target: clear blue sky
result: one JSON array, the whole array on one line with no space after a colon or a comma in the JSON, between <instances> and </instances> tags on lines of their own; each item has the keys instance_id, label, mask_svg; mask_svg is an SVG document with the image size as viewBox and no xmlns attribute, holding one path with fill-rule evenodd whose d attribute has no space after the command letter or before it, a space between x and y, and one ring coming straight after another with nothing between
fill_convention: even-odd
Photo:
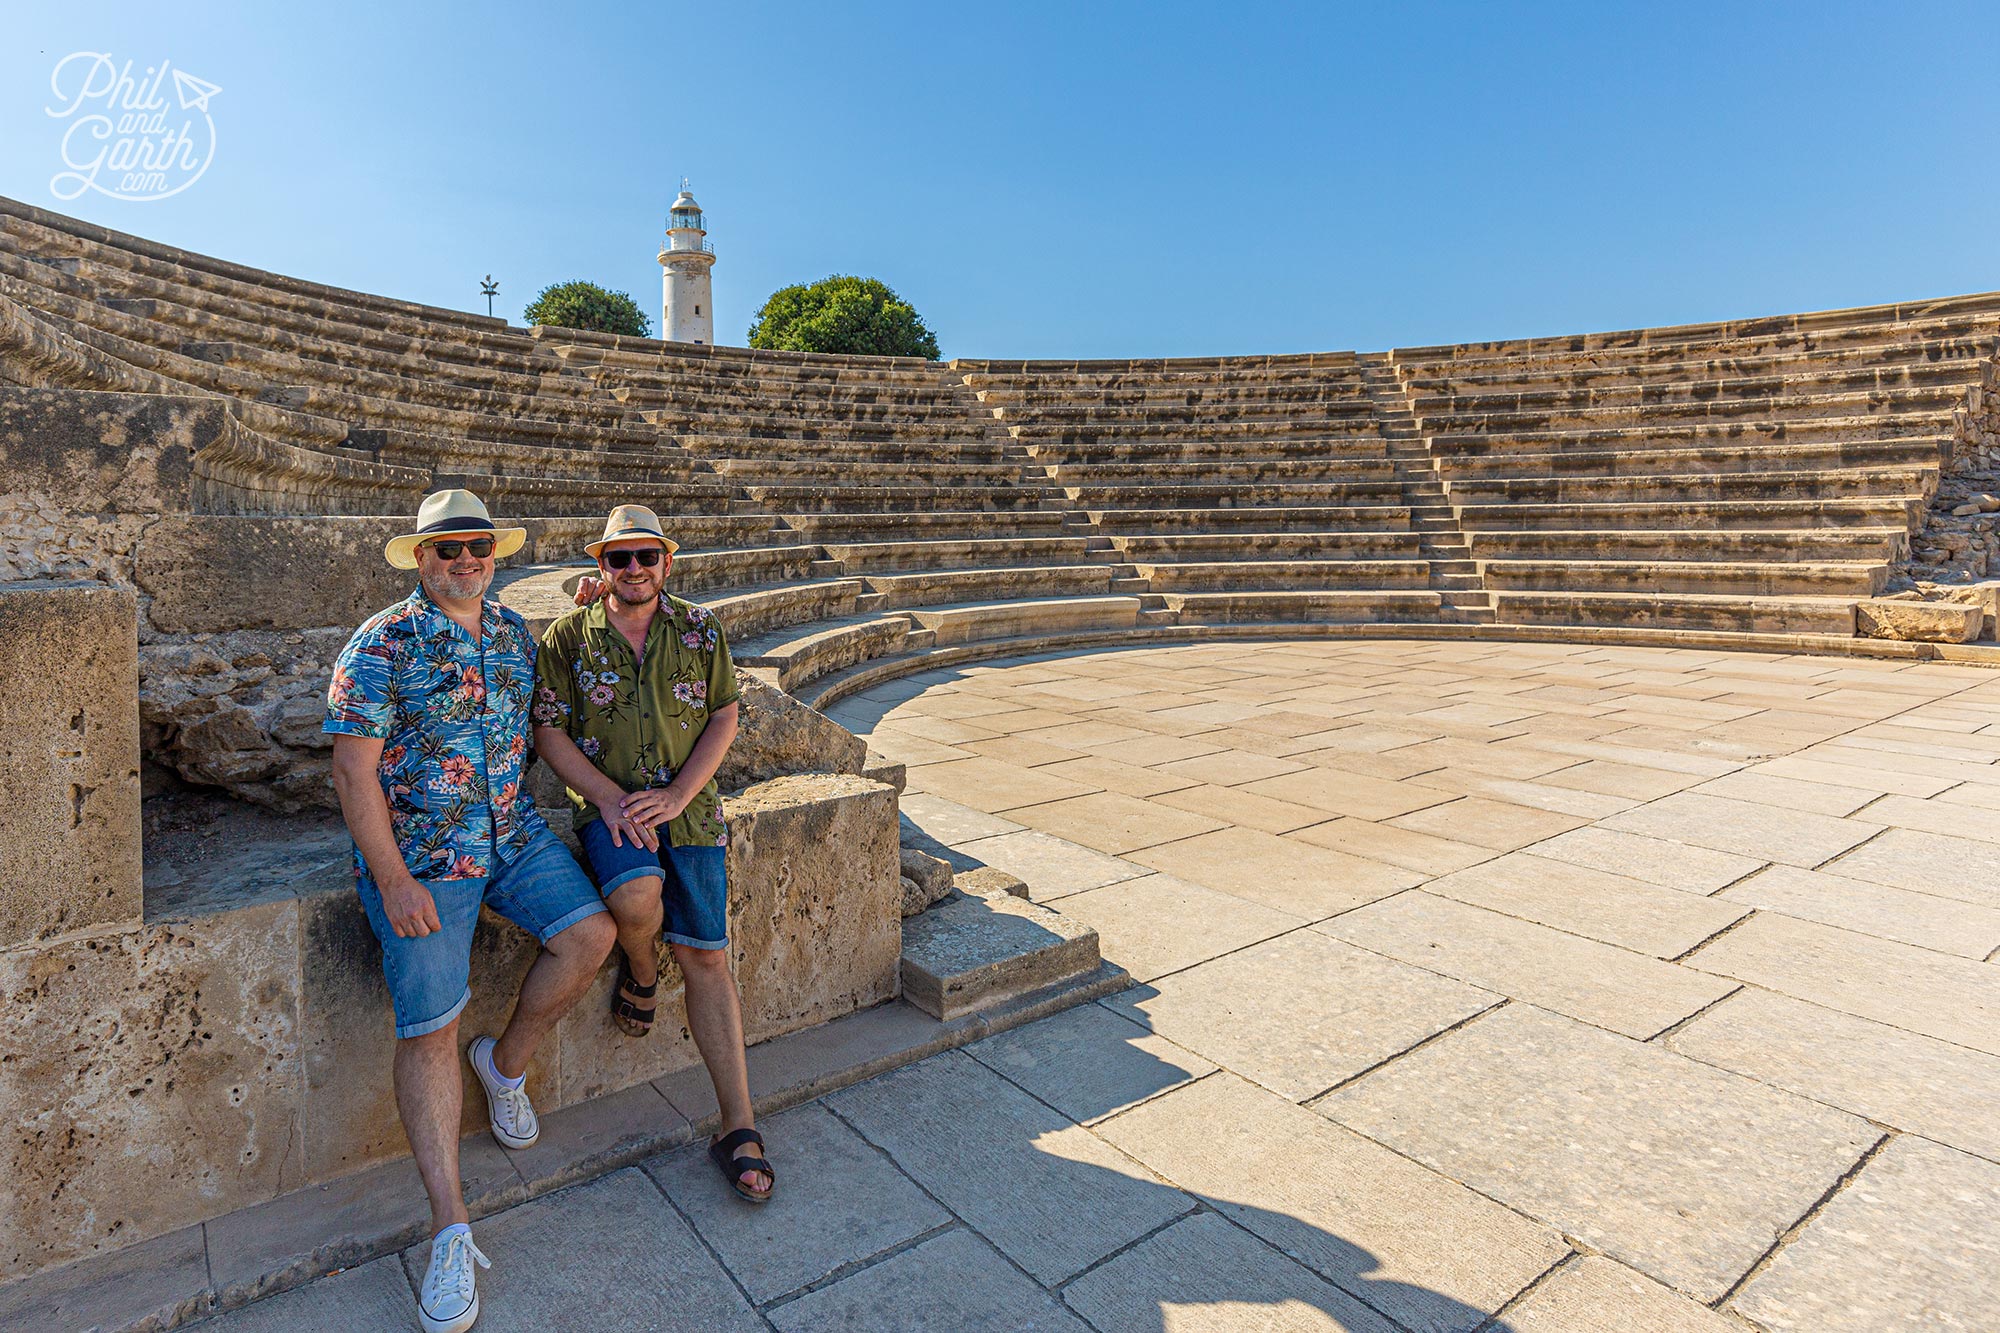
<instances>
[{"instance_id":1,"label":"clear blue sky","mask_svg":"<svg viewBox=\"0 0 2000 1333\"><path fill-rule=\"evenodd\" d=\"M579 276L629 291L658 320L661 217L684 174L710 217L719 340L739 344L758 304L778 285L846 271L884 278L927 316L948 356L1191 355L1389 347L1777 313L2000 288L2000 24L1989 4L1390 5L1108 4L240 5L34 3L11 5L0 55L0 193L171 243L290 274L441 305L483 310L476 281L492 271L511 319L543 284ZM175 65L217 85L213 167L187 191L165 201L53 200L60 123L45 115L54 63L74 50Z\"/></svg>"}]
</instances>

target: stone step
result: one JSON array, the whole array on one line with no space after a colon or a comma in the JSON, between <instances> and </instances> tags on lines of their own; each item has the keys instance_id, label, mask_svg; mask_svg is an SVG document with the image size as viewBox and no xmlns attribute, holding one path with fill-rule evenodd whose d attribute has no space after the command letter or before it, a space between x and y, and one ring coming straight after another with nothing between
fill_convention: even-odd
<instances>
[{"instance_id":1,"label":"stone step","mask_svg":"<svg viewBox=\"0 0 2000 1333\"><path fill-rule=\"evenodd\" d=\"M1135 566L1148 592L1223 590L1269 590L1341 588L1423 588L1427 583L1431 568L1421 560L1366 560L1358 559L1288 560L1237 560L1217 562L1144 563Z\"/></svg>"},{"instance_id":2,"label":"stone step","mask_svg":"<svg viewBox=\"0 0 2000 1333\"><path fill-rule=\"evenodd\" d=\"M1441 457L1448 454L1513 451L1531 453L1647 450L1700 444L1817 443L1838 440L1876 440L1949 434L1948 414L1928 411L1788 420L1773 419L1671 424L1657 419L1554 428L1511 425L1504 427L1439 429L1426 432L1432 447Z\"/></svg>"},{"instance_id":3,"label":"stone step","mask_svg":"<svg viewBox=\"0 0 2000 1333\"><path fill-rule=\"evenodd\" d=\"M1464 532L1548 529L1621 531L1650 529L1737 528L1814 528L1907 526L1920 520L1925 505L1917 498L1869 497L1855 499L1709 500L1597 503L1470 504L1462 508L1458 519Z\"/></svg>"},{"instance_id":4,"label":"stone step","mask_svg":"<svg viewBox=\"0 0 2000 1333\"><path fill-rule=\"evenodd\" d=\"M868 574L862 580L884 609L1021 598L1073 597L1106 594L1114 591L1114 566L1100 564L1009 566L893 574Z\"/></svg>"},{"instance_id":5,"label":"stone step","mask_svg":"<svg viewBox=\"0 0 2000 1333\"><path fill-rule=\"evenodd\" d=\"M1414 559L1420 554L1420 540L1413 533L1392 531L1301 531L1254 532L1170 533L1154 535L1121 534L1095 539L1120 552L1126 560L1162 563L1175 560L1204 562L1277 559Z\"/></svg>"},{"instance_id":6,"label":"stone step","mask_svg":"<svg viewBox=\"0 0 2000 1333\"><path fill-rule=\"evenodd\" d=\"M1279 622L1343 623L1421 622L1435 619L1442 600L1438 592L1422 589L1381 590L1309 590L1160 593L1162 608L1176 613L1178 623L1184 625Z\"/></svg>"},{"instance_id":7,"label":"stone step","mask_svg":"<svg viewBox=\"0 0 2000 1333\"><path fill-rule=\"evenodd\" d=\"M891 539L974 539L1002 535L1064 537L1064 517L1060 513L1030 509L1007 511L975 511L844 513L780 513L787 527L805 539L823 543L879 543Z\"/></svg>"},{"instance_id":8,"label":"stone step","mask_svg":"<svg viewBox=\"0 0 2000 1333\"><path fill-rule=\"evenodd\" d=\"M1831 441L1798 445L1785 444L1701 445L1692 447L1637 450L1462 452L1440 451L1437 466L1444 477L1456 480L1486 476L1629 475L1667 471L1679 474L1718 472L1812 472L1884 465L1941 466L1950 460L1951 442L1949 436L1914 436L1887 440Z\"/></svg>"},{"instance_id":9,"label":"stone step","mask_svg":"<svg viewBox=\"0 0 2000 1333\"><path fill-rule=\"evenodd\" d=\"M1199 506L1225 508L1302 504L1344 504L1395 503L1403 497L1404 486L1390 479L1316 482L1267 481L1245 482L1212 482L1205 478L1172 484L1088 485L1066 484L1062 489L1074 506L1083 509Z\"/></svg>"},{"instance_id":10,"label":"stone step","mask_svg":"<svg viewBox=\"0 0 2000 1333\"><path fill-rule=\"evenodd\" d=\"M888 464L905 462L943 464L1018 464L1024 456L1023 451L1010 441L908 440L882 441L835 438L766 438L735 435L683 434L658 436L655 440L702 458L750 458L832 463L849 462Z\"/></svg>"},{"instance_id":11,"label":"stone step","mask_svg":"<svg viewBox=\"0 0 2000 1333\"><path fill-rule=\"evenodd\" d=\"M1236 508L1172 508L1087 511L1090 521L1100 530L1109 533L1193 533L1238 529L1256 532L1294 531L1345 532L1408 531L1410 512L1407 506L1387 504L1355 506L1247 506Z\"/></svg>"},{"instance_id":12,"label":"stone step","mask_svg":"<svg viewBox=\"0 0 2000 1333\"><path fill-rule=\"evenodd\" d=\"M732 644L777 629L854 615L861 609L856 600L865 590L859 579L843 578L816 582L790 583L746 589L704 599L704 604L719 617Z\"/></svg>"},{"instance_id":13,"label":"stone step","mask_svg":"<svg viewBox=\"0 0 2000 1333\"><path fill-rule=\"evenodd\" d=\"M1365 432L1333 438L1307 438L1288 440L1230 440L1204 439L1152 440L1123 438L1067 443L1036 441L1023 446L1037 461L1055 464L1112 464L1153 463L1167 465L1231 462L1251 463L1295 458L1380 460L1386 457L1386 441L1371 433Z\"/></svg>"},{"instance_id":14,"label":"stone step","mask_svg":"<svg viewBox=\"0 0 2000 1333\"><path fill-rule=\"evenodd\" d=\"M915 627L933 631L937 645L961 644L978 640L1067 631L1125 628L1134 626L1140 606L1138 597L1110 595L1011 601L971 605L908 609L899 612Z\"/></svg>"},{"instance_id":15,"label":"stone step","mask_svg":"<svg viewBox=\"0 0 2000 1333\"><path fill-rule=\"evenodd\" d=\"M1781 498L1796 494L1801 489L1796 472L1720 472L1712 473L1618 476L1500 478L1488 477L1454 480L1449 484L1452 501L1460 506L1537 501L1575 503ZM1935 468L1875 467L1823 470L1812 474L1811 492L1818 498L1928 495L1937 485Z\"/></svg>"},{"instance_id":16,"label":"stone step","mask_svg":"<svg viewBox=\"0 0 2000 1333\"><path fill-rule=\"evenodd\" d=\"M1086 564L1092 555L1114 556L1117 552L1105 538L1065 537L1000 537L976 539L901 540L872 542L832 542L823 546L828 556L842 563L844 570L864 574L887 574L902 571L962 569L1019 564L1030 560L1059 564Z\"/></svg>"},{"instance_id":17,"label":"stone step","mask_svg":"<svg viewBox=\"0 0 2000 1333\"><path fill-rule=\"evenodd\" d=\"M864 661L913 648L910 622L902 615L847 618L813 625L802 632L781 631L757 636L732 646L734 659L745 667L772 669L777 687L791 693L821 676Z\"/></svg>"},{"instance_id":18,"label":"stone step","mask_svg":"<svg viewBox=\"0 0 2000 1333\"><path fill-rule=\"evenodd\" d=\"M1479 558L1565 561L1591 559L1628 560L1862 561L1879 562L1894 559L1907 543L1907 531L1903 526L1855 528L1717 529L1490 531L1469 534L1471 552Z\"/></svg>"},{"instance_id":19,"label":"stone step","mask_svg":"<svg viewBox=\"0 0 2000 1333\"><path fill-rule=\"evenodd\" d=\"M904 998L933 1017L947 1021L1097 970L1101 961L1096 930L1048 908L1006 893L982 895L955 890L945 900L903 921L902 986Z\"/></svg>"},{"instance_id":20,"label":"stone step","mask_svg":"<svg viewBox=\"0 0 2000 1333\"><path fill-rule=\"evenodd\" d=\"M1496 590L1579 591L1841 596L1868 597L1882 592L1890 573L1886 562L1749 562L1720 560L1634 561L1576 559L1545 561L1523 560L1491 560L1484 562L1485 587Z\"/></svg>"},{"instance_id":21,"label":"stone step","mask_svg":"<svg viewBox=\"0 0 2000 1333\"><path fill-rule=\"evenodd\" d=\"M1854 598L1715 595L1682 593L1540 592L1498 591L1493 594L1498 623L1538 625L1554 624L1666 629L1713 630L1767 634L1854 634Z\"/></svg>"},{"instance_id":22,"label":"stone step","mask_svg":"<svg viewBox=\"0 0 2000 1333\"><path fill-rule=\"evenodd\" d=\"M1978 380L1979 362L1969 361L1837 370L1810 366L1790 374L1730 379L1691 377L1636 383L1585 384L1570 380L1529 388L1447 385L1432 389L1411 385L1410 405L1419 416L1476 414L1569 407L1632 406L1648 408L1697 402L1786 404L1837 396L1908 395L1959 389Z\"/></svg>"},{"instance_id":23,"label":"stone step","mask_svg":"<svg viewBox=\"0 0 2000 1333\"><path fill-rule=\"evenodd\" d=\"M908 510L929 512L952 511L1012 511L1038 508L1045 497L1044 490L1016 485L1000 486L968 485L949 486L899 485L745 485L748 496L768 510L781 513L878 513Z\"/></svg>"},{"instance_id":24,"label":"stone step","mask_svg":"<svg viewBox=\"0 0 2000 1333\"><path fill-rule=\"evenodd\" d=\"M1920 412L1946 416L1964 399L1960 387L1905 391L1892 399L1870 394L1834 394L1783 400L1694 401L1652 404L1627 403L1517 408L1513 410L1452 411L1433 408L1418 411L1419 427L1427 434L1504 433L1516 430L1587 429L1613 425L1660 425L1705 423L1802 422L1825 419L1845 420L1876 415L1905 415Z\"/></svg>"}]
</instances>

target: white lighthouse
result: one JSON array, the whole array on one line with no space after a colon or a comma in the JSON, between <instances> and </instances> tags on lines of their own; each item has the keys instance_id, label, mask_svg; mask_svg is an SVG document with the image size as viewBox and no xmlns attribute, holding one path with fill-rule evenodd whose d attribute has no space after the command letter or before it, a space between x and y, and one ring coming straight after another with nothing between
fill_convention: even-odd
<instances>
[{"instance_id":1,"label":"white lighthouse","mask_svg":"<svg viewBox=\"0 0 2000 1333\"><path fill-rule=\"evenodd\" d=\"M684 179L682 190L672 205L667 226L667 238L657 257L663 268L663 306L661 335L664 340L712 346L713 313L710 271L717 257L706 238L703 216Z\"/></svg>"}]
</instances>

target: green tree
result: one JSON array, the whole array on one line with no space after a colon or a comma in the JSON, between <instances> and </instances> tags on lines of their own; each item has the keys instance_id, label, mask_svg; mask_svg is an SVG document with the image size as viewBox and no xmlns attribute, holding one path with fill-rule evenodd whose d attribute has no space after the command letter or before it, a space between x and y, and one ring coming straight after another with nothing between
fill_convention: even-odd
<instances>
[{"instance_id":1,"label":"green tree","mask_svg":"<svg viewBox=\"0 0 2000 1333\"><path fill-rule=\"evenodd\" d=\"M751 348L940 359L937 339L914 309L881 281L837 274L811 284L795 284L774 292L759 311L747 337Z\"/></svg>"},{"instance_id":2,"label":"green tree","mask_svg":"<svg viewBox=\"0 0 2000 1333\"><path fill-rule=\"evenodd\" d=\"M649 336L650 321L627 293L610 291L593 283L578 280L545 287L523 313L524 321L530 325L545 325L632 336Z\"/></svg>"}]
</instances>

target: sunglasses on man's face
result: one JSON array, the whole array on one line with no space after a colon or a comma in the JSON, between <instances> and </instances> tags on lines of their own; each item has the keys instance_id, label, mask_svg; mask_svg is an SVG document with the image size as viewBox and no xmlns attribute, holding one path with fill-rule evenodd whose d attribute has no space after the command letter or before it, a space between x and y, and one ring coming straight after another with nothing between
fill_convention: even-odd
<instances>
[{"instance_id":1,"label":"sunglasses on man's face","mask_svg":"<svg viewBox=\"0 0 2000 1333\"><path fill-rule=\"evenodd\" d=\"M493 553L494 541L491 537L467 540L444 540L428 543L427 548L443 561L453 561L458 559L462 551L469 552L474 558L485 559Z\"/></svg>"},{"instance_id":2,"label":"sunglasses on man's face","mask_svg":"<svg viewBox=\"0 0 2000 1333\"><path fill-rule=\"evenodd\" d=\"M605 551L602 556L604 563L612 570L622 570L635 561L642 567L651 568L658 564L664 552L658 548L647 548L634 550Z\"/></svg>"}]
</instances>

